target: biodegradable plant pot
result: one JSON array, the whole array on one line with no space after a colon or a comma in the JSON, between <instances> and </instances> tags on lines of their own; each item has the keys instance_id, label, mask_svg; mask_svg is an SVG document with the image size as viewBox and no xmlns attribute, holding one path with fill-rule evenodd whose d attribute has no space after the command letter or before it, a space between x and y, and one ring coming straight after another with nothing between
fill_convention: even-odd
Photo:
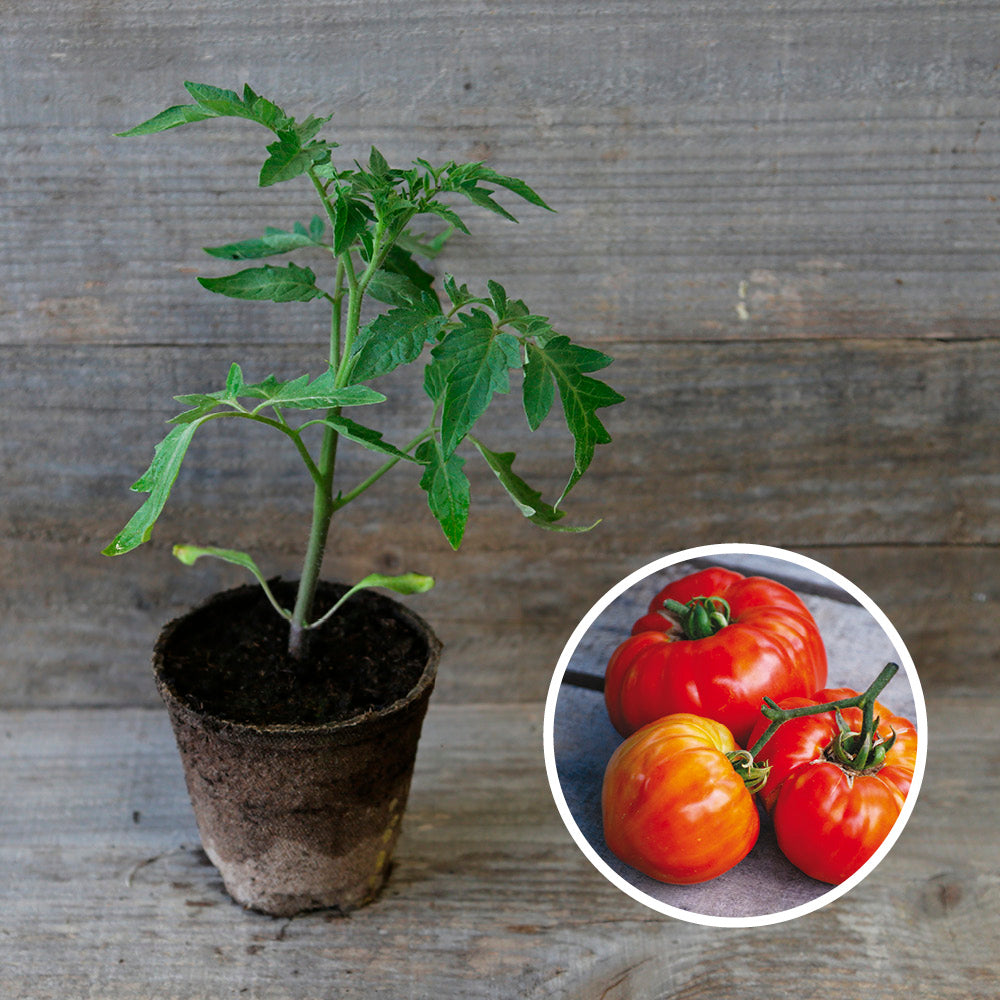
<instances>
[{"instance_id":1,"label":"biodegradable plant pot","mask_svg":"<svg viewBox=\"0 0 1000 1000\"><path fill-rule=\"evenodd\" d=\"M242 644L252 649L259 641L240 622L272 623L273 610L261 604L260 587L246 586L222 593L165 626L154 649L155 681L170 714L204 850L221 874L230 896L246 907L281 917L321 907L348 911L372 901L387 878L409 790L420 732L435 679L441 644L424 620L394 600L368 591L354 595L343 608L377 617L377 628L408 636L408 653L416 679L387 705L374 704L344 718L247 722L230 716L194 682L187 681L176 665L199 644L229 648L238 632ZM337 598L345 588L328 584L319 591L323 601ZM218 650L204 650L207 672ZM267 684L253 676L250 687ZM272 583L279 595L286 585Z\"/></svg>"}]
</instances>

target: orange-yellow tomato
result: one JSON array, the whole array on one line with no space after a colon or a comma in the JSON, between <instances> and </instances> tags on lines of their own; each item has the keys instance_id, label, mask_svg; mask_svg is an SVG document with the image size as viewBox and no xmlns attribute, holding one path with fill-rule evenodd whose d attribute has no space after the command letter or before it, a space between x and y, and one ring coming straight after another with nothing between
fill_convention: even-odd
<instances>
[{"instance_id":1,"label":"orange-yellow tomato","mask_svg":"<svg viewBox=\"0 0 1000 1000\"><path fill-rule=\"evenodd\" d=\"M725 725L693 714L678 713L658 719L635 732L618 747L607 765L602 792L602 805L605 840L612 852L626 863L657 880L673 884L693 884L715 878L739 863L753 847L759 834L759 817L753 797L725 754L739 749Z\"/></svg>"}]
</instances>

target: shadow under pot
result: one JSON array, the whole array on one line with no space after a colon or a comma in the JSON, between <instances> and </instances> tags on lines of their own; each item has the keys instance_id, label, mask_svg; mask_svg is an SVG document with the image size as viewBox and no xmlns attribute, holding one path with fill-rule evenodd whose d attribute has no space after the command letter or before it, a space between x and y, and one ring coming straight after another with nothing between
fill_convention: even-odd
<instances>
[{"instance_id":1,"label":"shadow under pot","mask_svg":"<svg viewBox=\"0 0 1000 1000\"><path fill-rule=\"evenodd\" d=\"M366 590L352 596L331 620L313 634L308 656L299 662L286 656L287 623L275 613L258 586L244 586L220 594L164 627L153 650L156 684L169 712L204 850L219 871L229 894L243 906L279 917L326 907L348 912L373 900L387 878L411 781L419 738L442 646L425 621L395 600ZM318 592L317 608L330 606L347 588L323 583ZM271 587L286 607L294 600L294 585L272 580Z\"/></svg>"}]
</instances>

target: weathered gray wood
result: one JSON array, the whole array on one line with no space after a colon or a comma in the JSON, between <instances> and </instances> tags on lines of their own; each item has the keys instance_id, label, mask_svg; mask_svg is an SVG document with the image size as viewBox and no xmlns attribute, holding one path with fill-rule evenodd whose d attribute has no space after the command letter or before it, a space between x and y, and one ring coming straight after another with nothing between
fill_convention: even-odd
<instances>
[{"instance_id":1,"label":"weathered gray wood","mask_svg":"<svg viewBox=\"0 0 1000 1000\"><path fill-rule=\"evenodd\" d=\"M814 914L766 929L726 930L698 927L660 916L618 893L580 855L555 812L541 762L541 715L539 706L431 706L393 878L382 900L346 920L316 913L285 922L241 911L224 896L214 870L203 861L165 713L136 710L4 712L0 720L5 762L0 788L0 930L5 944L0 984L5 996L57 1000L70 996L131 1000L155 995L181 999L227 994L286 999L322 995L393 997L650 997L738 995L751 983L773 998L821 998L850 982L847 995L867 995L872 981L885 993L938 1000L994 997L998 965L997 831L991 803L1000 791L994 770L965 766L970 754L987 761L1000 747L991 719L999 707L995 698L971 702L937 698L929 706L932 732L928 773L916 810L891 855L858 889Z\"/></svg>"},{"instance_id":2,"label":"weathered gray wood","mask_svg":"<svg viewBox=\"0 0 1000 1000\"><path fill-rule=\"evenodd\" d=\"M686 544L717 541L707 533L674 540L655 550L642 539L595 533L582 538L542 535L529 525L518 526L505 541L473 532L467 549L455 555L434 537L410 535L404 558L399 539L384 531L365 536L329 562L347 579L359 579L371 570L373 553L378 567L393 572L413 568L434 574L440 582L432 592L406 600L434 625L446 645L436 696L449 701L517 701L543 698L560 652L577 624L596 601L626 575ZM161 548L113 563L76 541L69 544L5 542L0 547L5 634L0 653L0 703L8 706L157 705L149 668L150 652L158 630L169 619L220 588L245 582L238 570L207 564L186 570ZM792 546L847 577L870 596L902 634L927 691L975 696L996 689L996 605L1000 597L1000 555L994 547L832 545L828 547ZM268 552L266 564L290 576L297 571L297 556Z\"/></svg>"},{"instance_id":3,"label":"weathered gray wood","mask_svg":"<svg viewBox=\"0 0 1000 1000\"><path fill-rule=\"evenodd\" d=\"M480 239L458 253L471 278L499 277L580 333L659 341L661 337L993 336L997 308L995 176L1000 138L994 125L996 9L990 3L888 4L875 9L857 0L762 9L755 2L621 3L594 9L558 2L542 12L522 0L497 8L436 0L402 11L393 3L334 2L319 15L306 0L283 4L279 17L251 15L235 0L215 4L131 3L82 7L62 0L43 9L17 4L5 23L13 57L3 69L6 191L16 238L4 241L5 342L240 340L261 321L259 308L216 309L177 273L206 266L197 247L295 218L279 191L252 191L257 156L246 147L247 127L225 123L143 141L113 141L111 134L184 97L179 83L189 75L236 87L246 78L296 111L333 109L345 158L365 155L372 141L394 158L476 158L525 174L561 212L554 219L530 210L521 229L477 220ZM47 267L24 266L25 244Z\"/></svg>"}]
</instances>

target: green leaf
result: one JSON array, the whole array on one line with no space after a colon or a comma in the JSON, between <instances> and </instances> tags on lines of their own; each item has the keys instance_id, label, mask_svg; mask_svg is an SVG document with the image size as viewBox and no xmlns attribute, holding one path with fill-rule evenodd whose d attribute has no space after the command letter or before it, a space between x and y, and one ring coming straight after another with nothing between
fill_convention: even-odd
<instances>
[{"instance_id":1,"label":"green leaf","mask_svg":"<svg viewBox=\"0 0 1000 1000\"><path fill-rule=\"evenodd\" d=\"M598 351L573 344L567 336L555 335L542 346L529 345L524 404L529 426L536 427L546 415L551 404L550 390L544 384L546 377L552 381L559 393L567 425L575 440L574 471L561 497L560 502L583 474L591 462L596 445L610 442L611 437L596 414L598 409L623 402L625 398L604 383L585 374L608 367L612 359ZM539 369L531 370L531 365L539 365Z\"/></svg>"},{"instance_id":2,"label":"green leaf","mask_svg":"<svg viewBox=\"0 0 1000 1000\"><path fill-rule=\"evenodd\" d=\"M369 167L370 173L377 178L385 178L389 172L389 165L385 157L373 146L370 148Z\"/></svg>"},{"instance_id":3,"label":"green leaf","mask_svg":"<svg viewBox=\"0 0 1000 1000\"><path fill-rule=\"evenodd\" d=\"M529 426L532 431L537 430L550 411L554 399L555 385L540 349L530 342L527 345L527 362L524 368L524 378L522 390L524 408Z\"/></svg>"},{"instance_id":4,"label":"green leaf","mask_svg":"<svg viewBox=\"0 0 1000 1000\"><path fill-rule=\"evenodd\" d=\"M191 440L195 431L207 417L203 416L188 422L177 424L155 448L152 463L146 471L131 487L133 491L151 494L119 533L103 551L105 555L113 556L123 554L149 540L154 525L168 498Z\"/></svg>"},{"instance_id":5,"label":"green leaf","mask_svg":"<svg viewBox=\"0 0 1000 1000\"><path fill-rule=\"evenodd\" d=\"M499 321L503 321L506 317L507 309L507 297L505 289L497 281L489 280L487 284L489 290L494 311Z\"/></svg>"},{"instance_id":6,"label":"green leaf","mask_svg":"<svg viewBox=\"0 0 1000 1000\"><path fill-rule=\"evenodd\" d=\"M276 302L308 301L324 294L315 284L315 275L312 270L289 263L284 269L271 265L243 270L232 275L215 278L198 277L199 283L209 291L239 299L258 300L268 300Z\"/></svg>"},{"instance_id":7,"label":"green leaf","mask_svg":"<svg viewBox=\"0 0 1000 1000\"><path fill-rule=\"evenodd\" d=\"M282 617L290 620L291 612L278 603L263 574L249 555L241 551L212 547L204 547L187 544L178 544L173 547L173 555L183 564L190 567L201 557L211 557L246 569L256 578L263 588L270 602Z\"/></svg>"},{"instance_id":8,"label":"green leaf","mask_svg":"<svg viewBox=\"0 0 1000 1000\"><path fill-rule=\"evenodd\" d=\"M462 328L448 332L432 353L437 360L451 363L445 391L441 425L442 441L446 456L450 455L490 404L494 393L509 393L509 369L521 366L522 362L519 342L516 337L495 328L490 317L481 310L474 310L471 314L460 316Z\"/></svg>"},{"instance_id":9,"label":"green leaf","mask_svg":"<svg viewBox=\"0 0 1000 1000\"><path fill-rule=\"evenodd\" d=\"M185 88L199 107L218 117L239 117L259 121L259 117L255 117L252 102L248 104L237 94L233 91L208 85L185 82Z\"/></svg>"},{"instance_id":10,"label":"green leaf","mask_svg":"<svg viewBox=\"0 0 1000 1000\"><path fill-rule=\"evenodd\" d=\"M369 405L385 401L386 396L366 386L354 385L337 388L335 384L336 375L333 369L329 370L310 382L307 374L288 382L280 383L263 405L272 405L279 408L302 409L325 409L341 406Z\"/></svg>"},{"instance_id":11,"label":"green leaf","mask_svg":"<svg viewBox=\"0 0 1000 1000\"><path fill-rule=\"evenodd\" d=\"M352 595L361 590L372 587L382 587L403 595L426 592L434 586L434 578L413 572L394 576L389 576L377 573L370 574L346 591L332 607L318 619L308 624L306 628L316 628L326 622Z\"/></svg>"},{"instance_id":12,"label":"green leaf","mask_svg":"<svg viewBox=\"0 0 1000 1000\"><path fill-rule=\"evenodd\" d=\"M555 524L564 516L564 512L544 502L539 491L533 489L511 469L515 456L514 452L495 453L471 435L470 439L491 468L506 491L522 514L533 523L549 530L572 532L582 532L591 530L598 522L588 526L564 526Z\"/></svg>"},{"instance_id":13,"label":"green leaf","mask_svg":"<svg viewBox=\"0 0 1000 1000\"><path fill-rule=\"evenodd\" d=\"M228 374L225 389L227 400L236 401L242 393L244 388L244 380L241 368L237 363L232 363Z\"/></svg>"},{"instance_id":14,"label":"green leaf","mask_svg":"<svg viewBox=\"0 0 1000 1000\"><path fill-rule=\"evenodd\" d=\"M463 538L470 505L470 488L468 479L463 470L465 459L453 453L446 458L438 440L423 442L417 450L415 458L426 466L419 485L427 494L429 507L453 549L458 549Z\"/></svg>"},{"instance_id":15,"label":"green leaf","mask_svg":"<svg viewBox=\"0 0 1000 1000\"><path fill-rule=\"evenodd\" d=\"M493 199L491 190L470 186L457 189L476 205L486 208L492 212L512 222L519 222L515 216Z\"/></svg>"},{"instance_id":16,"label":"green leaf","mask_svg":"<svg viewBox=\"0 0 1000 1000\"><path fill-rule=\"evenodd\" d=\"M413 252L398 242L388 251L383 264L383 269L387 272L396 274L404 277L421 292L430 291L435 280L433 275L422 268L414 259ZM433 251L433 248L426 247L413 240L411 244L418 252Z\"/></svg>"},{"instance_id":17,"label":"green leaf","mask_svg":"<svg viewBox=\"0 0 1000 1000\"><path fill-rule=\"evenodd\" d=\"M476 179L503 187L530 203L549 211L554 211L530 186L521 179L507 176L499 173L479 163L474 173Z\"/></svg>"},{"instance_id":18,"label":"green leaf","mask_svg":"<svg viewBox=\"0 0 1000 1000\"><path fill-rule=\"evenodd\" d=\"M210 394L193 394L174 396L175 400L191 408L171 418L167 423L174 424L190 423L201 418L220 406L224 394L219 392Z\"/></svg>"},{"instance_id":19,"label":"green leaf","mask_svg":"<svg viewBox=\"0 0 1000 1000\"><path fill-rule=\"evenodd\" d=\"M470 232L466 225L459 215L450 207L438 201L432 201L424 204L421 209L421 214L432 214L437 216L444 220L466 235L470 235Z\"/></svg>"},{"instance_id":20,"label":"green leaf","mask_svg":"<svg viewBox=\"0 0 1000 1000\"><path fill-rule=\"evenodd\" d=\"M263 574L249 555L240 551L213 547L203 547L186 544L181 544L173 546L173 555L186 566L191 566L200 558L207 556L238 566L247 570L255 577L262 587L269 601L278 613L288 621L292 618L291 612L280 605Z\"/></svg>"},{"instance_id":21,"label":"green leaf","mask_svg":"<svg viewBox=\"0 0 1000 1000\"><path fill-rule=\"evenodd\" d=\"M412 363L420 354L425 344L435 339L448 322L442 314L430 312L428 306L421 308L404 308L392 309L379 316L360 330L355 345L351 374L352 381L363 382L385 374L404 364Z\"/></svg>"},{"instance_id":22,"label":"green leaf","mask_svg":"<svg viewBox=\"0 0 1000 1000\"><path fill-rule=\"evenodd\" d=\"M421 299L421 289L406 275L381 268L373 273L367 287L367 291L370 296L378 301L394 306L403 307L412 306Z\"/></svg>"},{"instance_id":23,"label":"green leaf","mask_svg":"<svg viewBox=\"0 0 1000 1000\"><path fill-rule=\"evenodd\" d=\"M320 420L310 421L302 427L314 424L323 424L334 428L342 435L372 451L388 455L395 458L413 462L418 461L415 457L404 452L395 446L383 440L382 433L344 417L330 415Z\"/></svg>"},{"instance_id":24,"label":"green leaf","mask_svg":"<svg viewBox=\"0 0 1000 1000\"><path fill-rule=\"evenodd\" d=\"M193 105L179 105L168 108L149 119L125 131L115 134L119 137L133 137L158 133L181 125L208 119L217 116Z\"/></svg>"},{"instance_id":25,"label":"green leaf","mask_svg":"<svg viewBox=\"0 0 1000 1000\"><path fill-rule=\"evenodd\" d=\"M453 363L432 360L425 367L424 372L423 387L426 394L436 405L440 405L443 401L447 385L447 377Z\"/></svg>"},{"instance_id":26,"label":"green leaf","mask_svg":"<svg viewBox=\"0 0 1000 1000\"><path fill-rule=\"evenodd\" d=\"M277 133L277 139L266 147L270 155L261 168L259 175L259 187L265 187L294 178L305 173L318 155L322 155L323 149L322 145L311 145L304 148L297 133L293 130L285 130Z\"/></svg>"},{"instance_id":27,"label":"green leaf","mask_svg":"<svg viewBox=\"0 0 1000 1000\"><path fill-rule=\"evenodd\" d=\"M244 260L257 259L289 252L303 247L314 246L323 246L322 239L325 229L322 218L314 215L308 231L301 223L296 222L292 231L286 231L272 227L267 227L262 238L245 240L213 247L204 248L206 253L218 258L236 260Z\"/></svg>"},{"instance_id":28,"label":"green leaf","mask_svg":"<svg viewBox=\"0 0 1000 1000\"><path fill-rule=\"evenodd\" d=\"M357 240L367 233L368 224L374 218L371 210L364 202L350 196L347 190L337 186L332 204L336 220L333 249L339 255L353 246Z\"/></svg>"}]
</instances>

